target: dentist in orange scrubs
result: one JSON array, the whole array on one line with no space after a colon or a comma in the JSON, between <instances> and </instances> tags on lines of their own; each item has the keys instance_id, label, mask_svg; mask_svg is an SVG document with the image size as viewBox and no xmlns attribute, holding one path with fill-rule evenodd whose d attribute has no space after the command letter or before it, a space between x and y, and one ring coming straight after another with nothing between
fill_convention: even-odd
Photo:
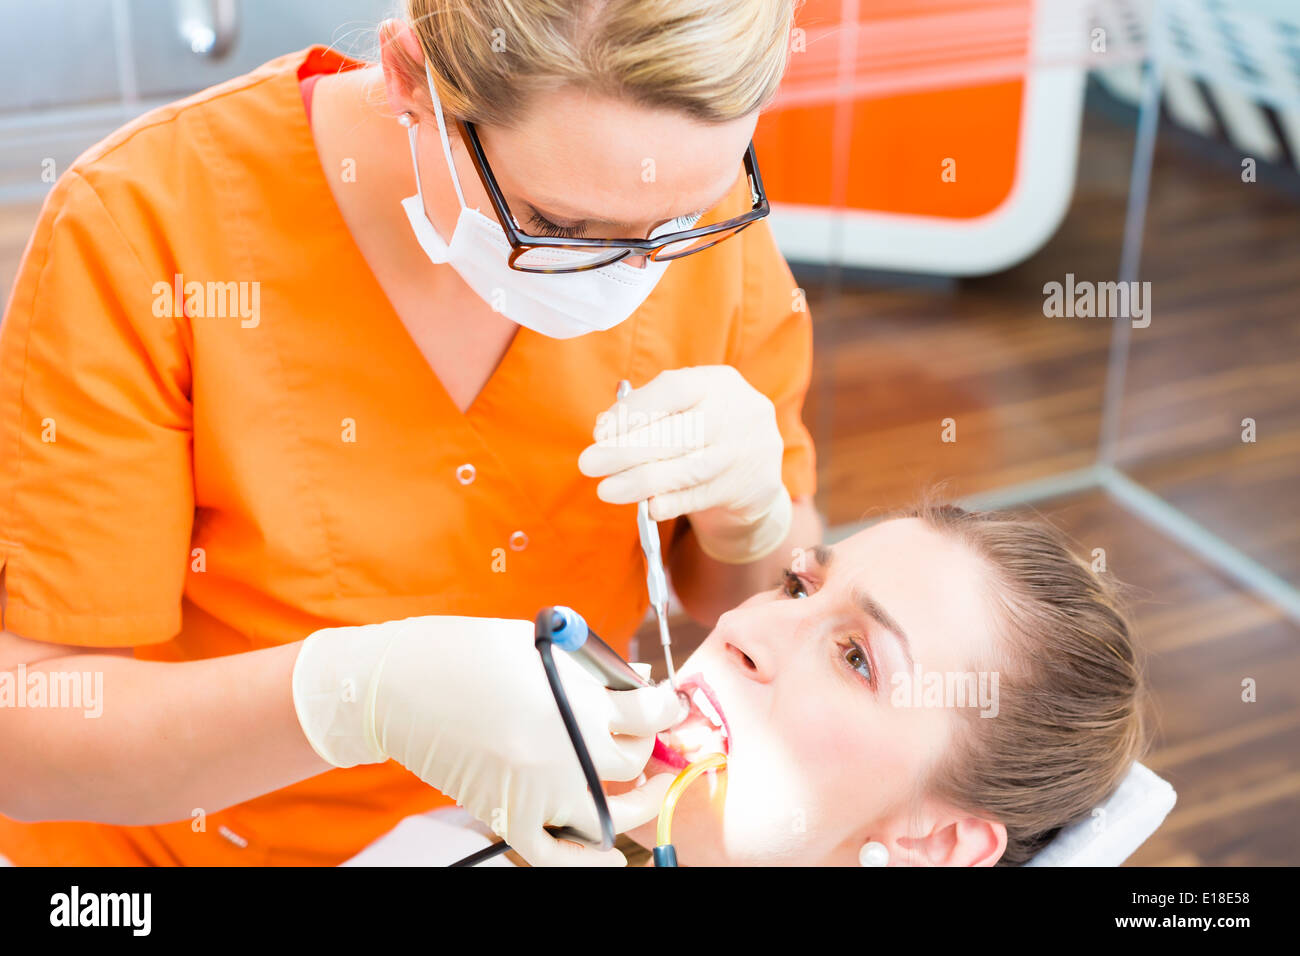
<instances>
[{"instance_id":1,"label":"dentist in orange scrubs","mask_svg":"<svg viewBox=\"0 0 1300 956\"><path fill-rule=\"evenodd\" d=\"M622 854L550 836L544 824L598 833L593 805L532 644L532 618L543 605L569 604L622 653L648 608L634 502L649 499L675 589L690 615L705 622L776 580L793 547L819 542L812 440L799 419L812 365L810 317L770 231L750 134L786 67L792 0L744 3L488 0L453 5L410 0L406 17L382 24L380 61L372 64L313 47L141 117L82 155L51 190L24 256L0 329L0 691L0 832L0 855L23 864L339 864L410 815L459 801L535 865L623 865ZM562 679L602 780L638 780L657 734L682 718L669 686L611 692L562 659ZM668 780L657 776L610 801L618 831L653 819ZM14 706L13 691L61 684L101 688L94 710L46 695ZM626 377L636 388L616 407L615 386Z\"/></svg>"}]
</instances>

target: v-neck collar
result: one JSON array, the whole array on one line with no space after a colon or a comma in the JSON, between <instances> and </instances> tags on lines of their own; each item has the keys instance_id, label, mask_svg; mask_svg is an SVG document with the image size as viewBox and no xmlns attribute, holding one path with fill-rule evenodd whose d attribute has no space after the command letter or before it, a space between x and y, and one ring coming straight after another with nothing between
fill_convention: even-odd
<instances>
[{"instance_id":1,"label":"v-neck collar","mask_svg":"<svg viewBox=\"0 0 1300 956\"><path fill-rule=\"evenodd\" d=\"M342 244L353 261L350 267L372 287L374 298L384 304L383 321L395 331L426 373L433 391L444 406L443 413L457 417L478 431L482 430L484 410L509 403L500 394L525 358L525 353L538 346L542 336L519 324L506 350L467 408L463 412L422 351L360 249L330 187L317 149L311 124L302 101L299 83L308 76L364 68L370 64L350 58L324 47L312 47L295 71L290 72L295 109L289 109L294 118L290 124L295 135L315 159L315 163L308 163L311 189L316 195L312 202L326 220L319 223L324 230L337 230L342 236Z\"/></svg>"}]
</instances>

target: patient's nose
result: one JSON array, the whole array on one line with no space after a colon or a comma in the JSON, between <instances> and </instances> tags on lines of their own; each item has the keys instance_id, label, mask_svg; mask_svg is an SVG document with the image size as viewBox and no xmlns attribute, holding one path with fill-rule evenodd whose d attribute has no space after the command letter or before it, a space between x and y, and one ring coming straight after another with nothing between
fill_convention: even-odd
<instances>
[{"instance_id":1,"label":"patient's nose","mask_svg":"<svg viewBox=\"0 0 1300 956\"><path fill-rule=\"evenodd\" d=\"M726 612L719 617L715 631L723 640L726 653L741 674L761 683L767 683L774 679L779 670L779 637L776 632L779 625L770 616L763 613L770 605L757 608L739 608Z\"/></svg>"}]
</instances>

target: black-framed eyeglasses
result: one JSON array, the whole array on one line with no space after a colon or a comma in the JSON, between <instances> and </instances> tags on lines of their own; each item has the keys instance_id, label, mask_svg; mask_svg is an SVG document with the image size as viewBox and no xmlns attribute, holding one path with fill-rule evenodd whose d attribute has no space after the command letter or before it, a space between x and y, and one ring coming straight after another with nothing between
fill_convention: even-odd
<instances>
[{"instance_id":1,"label":"black-framed eyeglasses","mask_svg":"<svg viewBox=\"0 0 1300 956\"><path fill-rule=\"evenodd\" d=\"M619 239L577 238L531 235L520 230L492 172L473 123L457 119L457 124L461 130L477 172L512 247L508 265L519 271L538 273L567 273L584 271L609 265L632 255L643 255L654 261L665 261L684 257L711 247L731 237L770 212L751 139L744 156L744 165L748 179L753 206L749 212L712 225L673 232L651 239Z\"/></svg>"}]
</instances>

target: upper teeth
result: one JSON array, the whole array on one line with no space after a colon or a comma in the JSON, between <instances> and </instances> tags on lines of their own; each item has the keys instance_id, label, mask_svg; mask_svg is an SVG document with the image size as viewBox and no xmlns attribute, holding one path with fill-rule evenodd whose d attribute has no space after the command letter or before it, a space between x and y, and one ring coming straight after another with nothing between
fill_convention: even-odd
<instances>
[{"instance_id":1,"label":"upper teeth","mask_svg":"<svg viewBox=\"0 0 1300 956\"><path fill-rule=\"evenodd\" d=\"M695 704L716 729L724 726L721 717L701 689L697 688L691 698Z\"/></svg>"}]
</instances>

